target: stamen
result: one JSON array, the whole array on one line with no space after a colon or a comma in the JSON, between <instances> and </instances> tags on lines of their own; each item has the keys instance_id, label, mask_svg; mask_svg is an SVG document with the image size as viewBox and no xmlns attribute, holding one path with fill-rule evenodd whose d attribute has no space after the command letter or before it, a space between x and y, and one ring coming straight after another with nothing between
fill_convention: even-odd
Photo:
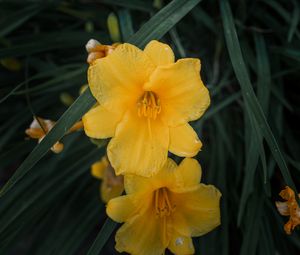
<instances>
[{"instance_id":1,"label":"stamen","mask_svg":"<svg viewBox=\"0 0 300 255\"><path fill-rule=\"evenodd\" d=\"M155 191L155 211L158 217L159 216L161 218L168 216L170 216L173 211L174 211L176 206L171 203L168 192L167 188L160 188Z\"/></svg>"},{"instance_id":2,"label":"stamen","mask_svg":"<svg viewBox=\"0 0 300 255\"><path fill-rule=\"evenodd\" d=\"M158 99L154 92L148 91L147 90L137 104L138 112L138 116L141 117L146 117L155 120L157 116L161 111L161 107L159 97Z\"/></svg>"}]
</instances>

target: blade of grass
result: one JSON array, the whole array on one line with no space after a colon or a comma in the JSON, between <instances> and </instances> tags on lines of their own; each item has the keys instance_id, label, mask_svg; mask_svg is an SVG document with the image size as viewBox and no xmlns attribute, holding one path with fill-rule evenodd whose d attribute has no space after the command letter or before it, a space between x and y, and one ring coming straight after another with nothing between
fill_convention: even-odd
<instances>
[{"instance_id":1,"label":"blade of grass","mask_svg":"<svg viewBox=\"0 0 300 255\"><path fill-rule=\"evenodd\" d=\"M179 35L178 35L176 27L175 27L170 30L170 35L179 53L179 55L181 58L185 58L186 57L186 53L184 48L181 42Z\"/></svg>"},{"instance_id":2,"label":"blade of grass","mask_svg":"<svg viewBox=\"0 0 300 255\"><path fill-rule=\"evenodd\" d=\"M233 20L231 9L229 5L227 0L223 0L225 1L220 1L220 6L222 17L225 35L226 43L231 61L237 78L241 87L243 95L245 101L249 106L250 111L249 112L256 121L263 135L267 142L275 160L279 167L283 176L285 182L289 186L296 192L297 192L296 188L289 171L281 151L273 134L269 125L268 124L264 114L253 90L247 70L243 59L239 42Z\"/></svg>"},{"instance_id":3,"label":"blade of grass","mask_svg":"<svg viewBox=\"0 0 300 255\"><path fill-rule=\"evenodd\" d=\"M99 253L102 249L108 239L113 231L117 226L117 223L112 220L109 218L107 218L105 222L97 236L94 242L88 252L87 255L98 255Z\"/></svg>"},{"instance_id":4,"label":"blade of grass","mask_svg":"<svg viewBox=\"0 0 300 255\"><path fill-rule=\"evenodd\" d=\"M148 12L154 11L154 9L151 3L145 1L133 0L127 1L129 0L100 0L101 3L105 3L106 4L119 6L131 9L143 11Z\"/></svg>"},{"instance_id":5,"label":"blade of grass","mask_svg":"<svg viewBox=\"0 0 300 255\"><path fill-rule=\"evenodd\" d=\"M127 41L134 33L131 16L130 11L127 9L123 9L118 12L120 27L122 35L123 41Z\"/></svg>"},{"instance_id":6,"label":"blade of grass","mask_svg":"<svg viewBox=\"0 0 300 255\"><path fill-rule=\"evenodd\" d=\"M166 33L178 22L191 10L202 0L188 0L184 1L180 0L174 0L171 2L162 9L153 17L140 28L139 31L129 38L128 42L135 44L142 48L153 38L159 39Z\"/></svg>"},{"instance_id":7,"label":"blade of grass","mask_svg":"<svg viewBox=\"0 0 300 255\"><path fill-rule=\"evenodd\" d=\"M16 11L11 15L5 16L7 17L4 21L0 23L0 37L2 37L6 35L12 31L17 28L33 16L40 12L44 7L42 6L44 5L29 5L23 9Z\"/></svg>"},{"instance_id":8,"label":"blade of grass","mask_svg":"<svg viewBox=\"0 0 300 255\"><path fill-rule=\"evenodd\" d=\"M291 42L296 31L297 31L297 27L299 23L299 17L300 13L299 6L299 2L298 2L294 0L292 1L294 5L291 21L290 23L290 27L288 33L288 42Z\"/></svg>"}]
</instances>

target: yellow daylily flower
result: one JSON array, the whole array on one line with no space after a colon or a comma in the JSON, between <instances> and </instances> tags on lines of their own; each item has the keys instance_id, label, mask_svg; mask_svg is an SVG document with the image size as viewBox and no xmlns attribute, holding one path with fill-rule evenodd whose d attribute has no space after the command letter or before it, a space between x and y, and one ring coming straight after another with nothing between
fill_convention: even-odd
<instances>
[{"instance_id":1,"label":"yellow daylily flower","mask_svg":"<svg viewBox=\"0 0 300 255\"><path fill-rule=\"evenodd\" d=\"M115 43L112 45L102 45L101 43L94 39L90 39L87 43L86 46L86 50L88 53L87 63L92 64L95 60L106 57L108 55L112 53L119 44L120 43Z\"/></svg>"},{"instance_id":2,"label":"yellow daylily flower","mask_svg":"<svg viewBox=\"0 0 300 255\"><path fill-rule=\"evenodd\" d=\"M121 195L124 189L123 178L123 176L116 176L114 170L111 166L106 156L104 156L101 160L93 164L91 168L91 173L95 178L103 180L100 186L100 192L102 201L106 203L113 198L117 197Z\"/></svg>"},{"instance_id":3,"label":"yellow daylily flower","mask_svg":"<svg viewBox=\"0 0 300 255\"><path fill-rule=\"evenodd\" d=\"M54 126L56 122L55 122L51 120L45 119L39 117L35 117L29 128L25 130L25 132L29 137L34 139L38 139L39 144L50 131ZM59 153L63 150L64 145L58 141L51 147L52 152ZM67 133L70 133L82 128L82 122L80 121L73 125Z\"/></svg>"},{"instance_id":4,"label":"yellow daylily flower","mask_svg":"<svg viewBox=\"0 0 300 255\"><path fill-rule=\"evenodd\" d=\"M278 210L281 215L286 216L290 216L289 221L285 224L284 229L287 234L291 234L291 231L298 225L300 225L300 209L295 198L295 194L293 190L290 187L286 186L284 190L283 190L278 194L287 202L281 202L277 201L276 204ZM298 195L300 199L300 194L298 194Z\"/></svg>"},{"instance_id":5,"label":"yellow daylily flower","mask_svg":"<svg viewBox=\"0 0 300 255\"><path fill-rule=\"evenodd\" d=\"M135 175L125 175L124 180L126 195L115 198L109 201L107 205L107 213L110 218L119 223L125 222L116 233L116 249L120 252L126 252L135 255L154 255L163 254L166 248L179 255L194 254L194 249L191 237L201 236L207 233L220 224L220 210L219 203L221 195L217 188L211 185L206 185L199 183L201 178L201 168L197 160L189 158L185 158L178 167L173 160L168 159L162 169L155 175L149 178Z\"/></svg>"},{"instance_id":6,"label":"yellow daylily flower","mask_svg":"<svg viewBox=\"0 0 300 255\"><path fill-rule=\"evenodd\" d=\"M163 165L167 159L168 151L183 157L193 157L198 153L202 145L196 133L188 122L200 118L210 104L209 94L200 77L200 60L192 58L181 59L175 62L172 49L166 44L155 41L151 41L143 51L133 45L125 43L118 46L114 51L104 58L95 60L88 70L88 79L90 88L99 105L90 110L83 118L84 130L89 137L100 139L112 137L108 147L108 157L117 174L135 174L149 177L155 174Z\"/></svg>"}]
</instances>

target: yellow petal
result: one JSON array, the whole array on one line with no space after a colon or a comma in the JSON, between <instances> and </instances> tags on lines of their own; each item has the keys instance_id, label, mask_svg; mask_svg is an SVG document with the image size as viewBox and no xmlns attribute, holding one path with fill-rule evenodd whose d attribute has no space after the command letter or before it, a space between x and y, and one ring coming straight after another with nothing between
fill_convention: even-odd
<instances>
[{"instance_id":1,"label":"yellow petal","mask_svg":"<svg viewBox=\"0 0 300 255\"><path fill-rule=\"evenodd\" d=\"M175 60L174 54L172 50L169 45L159 42L155 40L152 40L152 41L148 43L144 50L144 51L149 57L156 66L165 65L169 64L174 63L174 58Z\"/></svg>"},{"instance_id":2,"label":"yellow petal","mask_svg":"<svg viewBox=\"0 0 300 255\"><path fill-rule=\"evenodd\" d=\"M125 195L123 196L117 197L110 200L109 201L107 205L106 211L107 215L115 221L120 223L126 221L136 212L137 206L137 200L136 196L132 195Z\"/></svg>"},{"instance_id":3,"label":"yellow petal","mask_svg":"<svg viewBox=\"0 0 300 255\"><path fill-rule=\"evenodd\" d=\"M179 156L184 157L192 157L196 155L199 151L201 149L202 145L201 141L199 139L197 134L193 129L188 123L184 123L184 124L174 127L170 127L170 138L169 151Z\"/></svg>"},{"instance_id":4,"label":"yellow petal","mask_svg":"<svg viewBox=\"0 0 300 255\"><path fill-rule=\"evenodd\" d=\"M138 214L125 223L117 232L115 237L116 241L116 247L117 251L122 252L126 252L133 255L154 255L163 254L163 253L167 245L163 242L169 242L169 234L165 232L165 238L164 235L163 229L166 225L166 232L168 232L169 224L166 222L161 222L162 218L156 217L154 210L149 209L144 214Z\"/></svg>"},{"instance_id":5,"label":"yellow petal","mask_svg":"<svg viewBox=\"0 0 300 255\"><path fill-rule=\"evenodd\" d=\"M108 146L108 157L111 164L115 170L117 175L122 174L135 174L148 177L153 175L159 171L166 161L168 152L169 136L168 129L159 118L155 120L137 116L136 112L130 112L128 111L117 127L115 135L111 140Z\"/></svg>"},{"instance_id":6,"label":"yellow petal","mask_svg":"<svg viewBox=\"0 0 300 255\"><path fill-rule=\"evenodd\" d=\"M119 114L111 112L107 110L102 106L99 105L93 108L84 115L82 119L84 130L87 136L94 138L100 139L107 138L114 136L117 124L119 123L121 117Z\"/></svg>"},{"instance_id":7,"label":"yellow petal","mask_svg":"<svg viewBox=\"0 0 300 255\"><path fill-rule=\"evenodd\" d=\"M106 156L105 156L99 161L98 161L91 166L91 174L96 178L101 179L103 178L105 169L108 167L108 162Z\"/></svg>"},{"instance_id":8,"label":"yellow petal","mask_svg":"<svg viewBox=\"0 0 300 255\"><path fill-rule=\"evenodd\" d=\"M102 201L106 203L112 199L117 197L121 195L124 189L123 185L119 184L119 185L110 186L104 184L106 183L102 182L101 185L101 197Z\"/></svg>"},{"instance_id":9,"label":"yellow petal","mask_svg":"<svg viewBox=\"0 0 300 255\"><path fill-rule=\"evenodd\" d=\"M172 193L172 202L176 205L176 209L173 213L172 216L174 227L181 234L187 236L200 236L205 234L213 229L220 224L220 209L219 202L221 195L219 191L212 185L207 185L201 184L193 190L183 193Z\"/></svg>"},{"instance_id":10,"label":"yellow petal","mask_svg":"<svg viewBox=\"0 0 300 255\"><path fill-rule=\"evenodd\" d=\"M164 122L171 126L177 126L192 120L195 120L201 117L209 105L210 101L209 93L207 89L204 85L200 77L200 63L199 59L181 59L175 63L165 66L161 66L156 69L151 76L149 82L144 87L145 90L153 91L160 99L162 109L160 114Z\"/></svg>"},{"instance_id":11,"label":"yellow petal","mask_svg":"<svg viewBox=\"0 0 300 255\"><path fill-rule=\"evenodd\" d=\"M169 244L168 249L172 251L171 252L177 255L183 255L194 254L195 252L194 246L191 237L184 236L180 234L176 231L174 230L172 234L171 240Z\"/></svg>"},{"instance_id":12,"label":"yellow petal","mask_svg":"<svg viewBox=\"0 0 300 255\"><path fill-rule=\"evenodd\" d=\"M126 175L124 178L124 184L125 190L127 194L140 193L150 193L159 188L165 186L172 186L175 181L176 181L174 173L177 166L175 162L172 159L168 158L165 163L162 169L160 169L158 173L150 178L134 175Z\"/></svg>"},{"instance_id":13,"label":"yellow petal","mask_svg":"<svg viewBox=\"0 0 300 255\"><path fill-rule=\"evenodd\" d=\"M142 88L143 84L147 81L154 68L154 66L151 61L143 51L132 45L124 43L120 45L110 54L107 57L95 60L88 70L88 79L90 88L92 93L99 103L111 111L118 112L123 112L136 104L136 102L143 93Z\"/></svg>"},{"instance_id":14,"label":"yellow petal","mask_svg":"<svg viewBox=\"0 0 300 255\"><path fill-rule=\"evenodd\" d=\"M180 192L180 190L194 187L199 185L201 179L202 171L201 167L197 160L190 158L185 158L179 165L174 173L176 177L176 180L171 188L171 189L175 191Z\"/></svg>"}]
</instances>

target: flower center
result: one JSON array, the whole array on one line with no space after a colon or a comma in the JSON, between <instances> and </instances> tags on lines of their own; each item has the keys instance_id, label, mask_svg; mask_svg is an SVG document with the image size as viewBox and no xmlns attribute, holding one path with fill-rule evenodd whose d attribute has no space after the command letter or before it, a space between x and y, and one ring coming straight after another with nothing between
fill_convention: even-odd
<instances>
[{"instance_id":1,"label":"flower center","mask_svg":"<svg viewBox=\"0 0 300 255\"><path fill-rule=\"evenodd\" d=\"M156 190L154 195L155 197L155 207L156 215L160 217L161 218L166 216L170 216L173 211L174 211L176 206L172 204L170 199L169 196L170 195L168 189L166 188L161 188Z\"/></svg>"},{"instance_id":2,"label":"flower center","mask_svg":"<svg viewBox=\"0 0 300 255\"><path fill-rule=\"evenodd\" d=\"M143 116L149 118L156 119L157 115L161 112L161 108L160 101L156 94L155 93L150 91L146 91L138 102L137 104L138 110L138 116L141 117Z\"/></svg>"}]
</instances>

